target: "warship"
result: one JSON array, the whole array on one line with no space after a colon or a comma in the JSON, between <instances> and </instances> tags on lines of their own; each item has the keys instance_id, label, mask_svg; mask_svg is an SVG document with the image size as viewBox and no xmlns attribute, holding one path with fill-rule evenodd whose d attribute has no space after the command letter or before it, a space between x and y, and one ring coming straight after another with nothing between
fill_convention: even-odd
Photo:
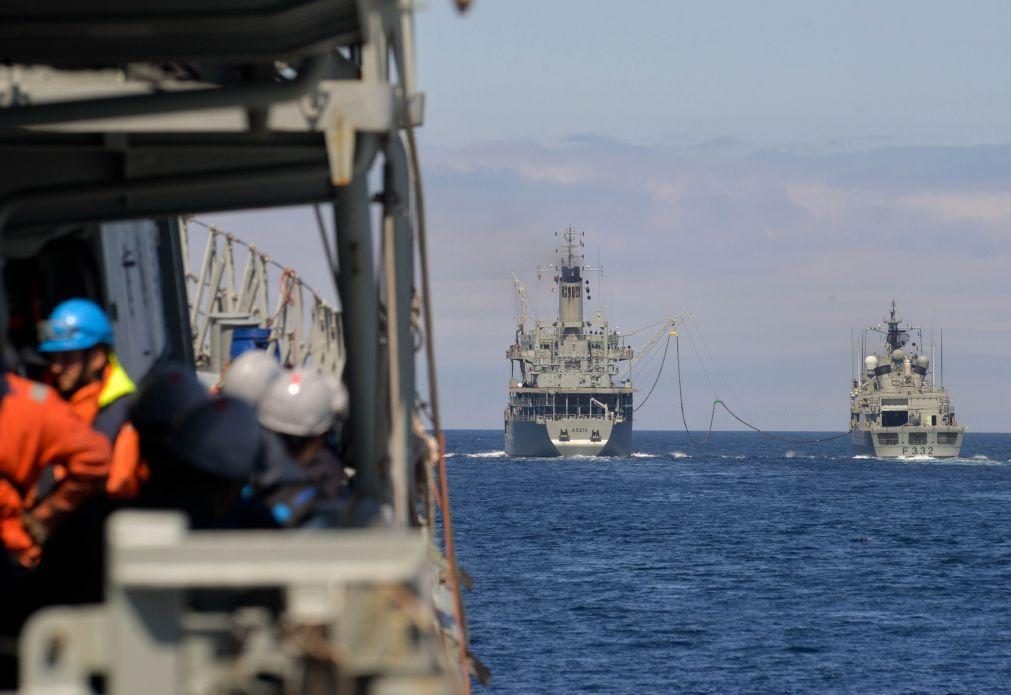
<instances>
[{"instance_id":1,"label":"warship","mask_svg":"<svg viewBox=\"0 0 1011 695\"><path fill-rule=\"evenodd\" d=\"M936 382L936 369L933 357L923 354L922 329L903 324L897 313L894 300L885 324L865 329L862 338L863 369L853 380L851 395L850 440L853 454L885 458L924 456L939 458L958 457L966 428L959 424L951 404L948 392ZM883 334L883 352L868 355L866 348L868 334Z\"/></svg>"},{"instance_id":2,"label":"warship","mask_svg":"<svg viewBox=\"0 0 1011 695\"><path fill-rule=\"evenodd\" d=\"M558 313L555 321L538 321L532 326L526 325L525 292L517 282L521 305L514 343L507 351L511 372L504 418L506 456L515 457L604 456L629 456L632 450L633 390L630 376L621 371L621 362L632 362L633 352L618 332L610 328L601 310L590 320L584 320L584 297L590 300L590 282L583 274L600 271L584 264L582 237L570 227L563 234L560 262L538 268L539 272L551 272L558 299Z\"/></svg>"}]
</instances>

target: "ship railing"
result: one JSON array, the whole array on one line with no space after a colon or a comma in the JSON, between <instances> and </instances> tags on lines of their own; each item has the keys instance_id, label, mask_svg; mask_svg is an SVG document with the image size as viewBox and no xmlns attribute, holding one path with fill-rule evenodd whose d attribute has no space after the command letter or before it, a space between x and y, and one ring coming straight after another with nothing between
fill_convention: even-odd
<instances>
[{"instance_id":1,"label":"ship railing","mask_svg":"<svg viewBox=\"0 0 1011 695\"><path fill-rule=\"evenodd\" d=\"M227 366L234 331L245 328L259 328L270 332L264 341L278 356L283 365L299 367L310 365L327 374L339 374L343 368L345 357L340 311L300 278L295 270L276 261L260 249L215 226L190 217L182 222L181 232L195 360L198 367L218 374ZM195 231L206 233L199 270L192 273L192 237Z\"/></svg>"},{"instance_id":2,"label":"ship railing","mask_svg":"<svg viewBox=\"0 0 1011 695\"><path fill-rule=\"evenodd\" d=\"M370 692L461 692L464 683L444 675L452 672L441 653L435 608L424 598L434 590L428 539L417 529L365 529L321 530L297 536L268 531L195 532L187 529L184 516L175 512L125 511L113 515L107 529L109 553L107 599L103 605L44 608L30 619L22 637L21 692L32 695L91 692L96 676L113 685L113 693L246 692L266 675L286 682L294 667L279 656L302 660L337 665L344 677L370 680ZM234 591L279 590L283 600L278 613L253 603L240 614L230 615L227 600L216 612L211 602L198 611L187 607L187 596L199 590Z\"/></svg>"}]
</instances>

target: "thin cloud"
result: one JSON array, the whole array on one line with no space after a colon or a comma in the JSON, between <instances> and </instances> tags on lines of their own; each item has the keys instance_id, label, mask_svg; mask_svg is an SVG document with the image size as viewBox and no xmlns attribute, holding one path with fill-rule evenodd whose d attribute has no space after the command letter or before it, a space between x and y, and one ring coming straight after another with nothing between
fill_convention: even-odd
<instances>
[{"instance_id":1,"label":"thin cloud","mask_svg":"<svg viewBox=\"0 0 1011 695\"><path fill-rule=\"evenodd\" d=\"M603 299L612 322L630 329L683 309L695 311L717 363L735 376L734 390L758 413L768 401L778 404L761 426L783 429L839 429L845 425L850 329L878 321L889 300L898 298L910 320L927 325L933 316L946 329L946 369L963 417L977 430L1007 429L998 414L1005 387L959 374L958 359L990 359L1011 349L1010 321L1003 306L1007 294L1008 228L1011 200L1001 187L1011 181L1009 146L953 148L880 148L844 152L750 151L737 141L645 148L581 134L554 146L517 142L499 142L428 152L433 238L439 251L437 305L450 322L440 340L443 369L463 363L488 402L479 410L447 408L447 418L460 426L497 426L504 397L505 347L512 338L513 296L507 279L512 271L534 285L533 268L553 251L554 233L570 224L585 232L593 263L599 255L608 271ZM675 427L673 393L660 394L639 419L643 427ZM689 408L696 422L705 417L713 397L701 388ZM699 365L685 364L685 379L704 385ZM539 297L542 314L550 313L552 297Z\"/></svg>"}]
</instances>

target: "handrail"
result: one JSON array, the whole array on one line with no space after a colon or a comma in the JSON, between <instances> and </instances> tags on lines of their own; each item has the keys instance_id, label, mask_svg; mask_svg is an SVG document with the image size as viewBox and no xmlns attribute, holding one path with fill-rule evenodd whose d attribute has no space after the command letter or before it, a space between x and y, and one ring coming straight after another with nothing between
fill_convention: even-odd
<instances>
[{"instance_id":1,"label":"handrail","mask_svg":"<svg viewBox=\"0 0 1011 695\"><path fill-rule=\"evenodd\" d=\"M282 364L299 367L312 366L324 373L339 375L344 366L345 354L340 312L303 281L292 268L282 265L256 247L217 227L193 218L182 220L181 229L195 361L199 367L227 364L227 356L215 353L222 348L211 339L212 325L223 317L243 316L263 328L270 329L269 343L276 348ZM206 229L207 237L198 274L189 271L190 226ZM242 272L236 275L241 262ZM275 288L272 302L272 281Z\"/></svg>"}]
</instances>

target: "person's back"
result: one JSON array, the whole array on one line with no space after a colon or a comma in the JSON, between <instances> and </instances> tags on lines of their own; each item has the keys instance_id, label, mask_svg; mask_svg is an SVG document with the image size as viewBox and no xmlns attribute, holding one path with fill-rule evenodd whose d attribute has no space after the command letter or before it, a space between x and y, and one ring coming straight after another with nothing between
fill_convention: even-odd
<instances>
[{"instance_id":1,"label":"person's back","mask_svg":"<svg viewBox=\"0 0 1011 695\"><path fill-rule=\"evenodd\" d=\"M50 533L87 498L101 492L108 478L111 448L108 440L76 417L69 406L49 387L5 372L0 382L0 432L4 433L0 447L0 476L6 484L0 496L0 538L8 552L16 557L21 564L29 566L38 561L42 544ZM66 473L49 495L39 501L34 498L34 490L44 470L55 463L61 465Z\"/></svg>"},{"instance_id":2,"label":"person's back","mask_svg":"<svg viewBox=\"0 0 1011 695\"><path fill-rule=\"evenodd\" d=\"M250 483L264 456L262 430L251 407L241 400L227 396L216 396L198 400L171 422L169 430L152 433L143 417L140 422L142 437L158 437L158 441L145 442L145 451L150 453L150 478L143 486L135 504L141 508L158 509L176 509L186 514L192 528L276 528L262 504L251 504L241 498L241 490ZM142 392L139 404L146 400Z\"/></svg>"},{"instance_id":3,"label":"person's back","mask_svg":"<svg viewBox=\"0 0 1011 695\"><path fill-rule=\"evenodd\" d=\"M0 488L0 539L8 557L0 559L0 592L3 596L4 609L0 613L0 636L13 640L30 613L54 597L47 595L47 582L40 582L40 563L48 560L53 540L75 523L66 523L93 499L101 498L108 474L111 449L108 440L78 418L51 388L7 372L0 372ZM66 473L45 499L35 500L33 495L42 472L55 463L61 465ZM11 688L16 681L16 661L5 654L0 661L0 688ZM80 582L78 567L61 577L64 584Z\"/></svg>"}]
</instances>

